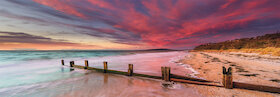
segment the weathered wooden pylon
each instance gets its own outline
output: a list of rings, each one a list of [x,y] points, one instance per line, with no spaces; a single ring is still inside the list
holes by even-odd
[[[162,80],[169,81],[170,81],[170,67],[161,67],[162,75]]]
[[[84,69],[88,69],[89,64],[88,66],[88,60],[85,60],[85,65]]]
[[[223,67],[223,81],[222,82],[225,88],[230,89],[234,88],[233,87],[233,82],[232,69],[230,66],[227,71],[225,67]]]
[[[128,76],[132,76],[133,74],[133,64],[128,64]]]

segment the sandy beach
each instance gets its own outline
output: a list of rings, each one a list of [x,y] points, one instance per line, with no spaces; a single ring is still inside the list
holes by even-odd
[[[103,86],[99,86],[95,82],[85,84],[79,91],[70,91],[65,93],[59,96],[66,97],[91,95],[100,96],[104,96],[108,97],[113,96],[121,96],[125,97],[136,96],[136,97],[147,96],[158,97],[156,96],[165,97],[200,97],[198,96],[207,97],[280,97],[280,94],[241,89],[226,89],[222,87],[206,86],[201,85],[185,84],[177,83],[179,86],[179,88],[171,89],[161,87],[162,81],[149,79],[138,77],[133,77],[129,78],[124,76],[98,74],[106,77],[106,79],[102,79],[103,77],[100,79],[105,81]],[[280,87],[280,81],[279,83],[280,73],[279,62],[278,57],[248,53],[225,53],[203,52],[191,52],[182,58],[177,63],[185,64],[189,64],[197,73],[192,73],[191,77],[192,76],[209,80],[222,84],[222,66],[229,67],[233,67],[233,78],[235,82],[241,82],[260,85],[273,86]],[[96,79],[96,72],[88,77],[81,79],[84,80],[91,80]],[[107,83],[108,77],[119,81],[114,81],[111,83]],[[174,66],[171,72],[175,72],[183,74],[182,72],[177,72]],[[84,81],[75,81],[74,84],[80,83]],[[96,87],[96,86],[101,88],[89,88],[92,87]],[[179,93],[179,95],[176,94]]]
[[[180,60],[181,63],[192,65],[190,66],[200,73],[195,75],[204,78],[211,81],[222,82],[222,66],[229,67],[233,67],[233,80],[237,82],[241,82],[253,84],[272,86],[280,87],[280,67],[279,58],[277,57],[270,56],[245,53],[225,53],[203,52],[190,52],[191,54],[190,56],[186,56],[184,60]],[[214,87],[193,85],[193,87],[197,89],[202,95],[212,97],[222,97],[220,96],[229,97],[279,97],[280,94],[277,94],[262,92],[248,90],[238,89],[229,89]]]

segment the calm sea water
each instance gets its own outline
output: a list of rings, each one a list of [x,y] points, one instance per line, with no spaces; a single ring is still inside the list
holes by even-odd
[[[113,56],[120,55],[125,55],[130,54],[137,53],[137,51],[0,51],[0,88],[3,88],[15,86],[29,84],[42,82],[56,80],[70,77],[69,74],[71,73],[60,73],[63,72],[69,72],[70,69],[64,68],[60,68],[59,65],[60,67],[58,60],[65,59],[76,59],[74,58],[83,59],[95,57]],[[75,76],[79,76],[82,74],[77,73],[75,74],[71,74],[71,77]]]
[[[143,51],[104,51],[100,50],[94,51],[81,51],[78,50],[74,51],[0,51],[0,61],[1,59],[0,66],[7,64],[6,65],[13,63],[17,63],[21,61],[39,60],[57,59],[70,58],[85,58],[96,57],[109,56],[120,55],[131,54],[139,52],[145,52]]]
[[[160,75],[160,66],[164,65],[168,65],[172,67],[173,73],[186,74],[190,74],[194,73],[189,66],[172,62],[186,56],[187,52],[164,52],[142,51],[0,51],[0,97],[32,97],[38,97],[38,93],[42,97],[54,96],[59,95],[60,92],[56,92],[60,89],[55,89],[52,91],[49,90],[50,86],[63,83],[70,83],[73,78],[78,78],[82,79],[88,71],[84,70],[75,69],[74,71],[70,71],[70,67],[68,66],[70,61],[75,61],[75,64],[82,65],[84,64],[84,60],[89,60],[89,65],[92,67],[103,68],[102,63],[104,61],[109,61],[109,69],[125,71],[127,70],[127,64],[133,63],[135,72],[140,73],[145,73],[157,75]],[[62,93],[70,90],[68,89],[78,89],[73,87],[71,88],[66,88],[61,90]],[[64,59],[66,66],[61,66],[61,59]],[[185,67],[182,70],[182,66]],[[78,84],[74,86],[80,86]]]

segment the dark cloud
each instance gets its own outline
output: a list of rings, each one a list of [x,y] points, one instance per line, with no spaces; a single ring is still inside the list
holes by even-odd
[[[66,40],[60,40],[49,38],[46,37],[33,35],[25,33],[19,32],[6,32],[0,31],[0,44],[7,43],[25,43],[36,44],[40,44],[57,45],[83,45],[81,44],[75,43],[64,41]]]
[[[77,28],[85,30],[88,30],[85,32],[86,31],[81,31],[80,30],[81,34],[85,34],[96,37],[107,38],[113,42],[117,43],[132,44],[138,44],[134,42],[138,42],[140,37],[133,33],[128,32],[123,30],[122,32],[121,29],[100,28],[93,27],[91,26],[87,26],[75,24],[67,23],[56,21],[45,19],[44,18],[27,16],[15,14],[5,10],[0,10],[0,16],[4,16],[5,17],[17,19],[26,21],[25,24],[29,22],[37,23],[38,24],[42,26],[58,25],[62,26],[66,26],[72,28]],[[80,21],[78,22],[82,22],[84,21]]]
[[[46,20],[34,17],[19,15],[15,14],[5,10],[0,10],[0,16],[4,16],[4,17],[17,19],[24,20],[28,22],[30,21],[40,23],[42,25],[47,23],[50,21],[46,21]]]

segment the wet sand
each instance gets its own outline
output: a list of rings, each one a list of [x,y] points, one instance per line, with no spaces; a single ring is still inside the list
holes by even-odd
[[[72,87],[75,87],[75,90],[69,90],[58,96],[59,97],[202,97],[204,96],[200,95],[198,91],[190,87],[186,84],[182,84],[178,83],[172,87],[165,87],[161,86],[162,82],[161,80],[157,80],[138,77],[130,77],[119,75],[98,73],[94,72],[87,75],[82,78],[83,79],[76,80],[66,84]]]
[[[253,56],[249,56],[248,54],[238,53],[222,53],[196,52],[191,52],[191,56],[186,56],[185,59],[179,61],[182,62],[182,63],[192,65],[190,66],[200,73],[195,75],[209,80],[220,82],[222,82],[222,66],[229,67],[231,66],[233,69],[233,77],[234,81],[255,84],[263,85],[274,86],[280,87],[280,63],[278,63],[278,60],[273,60],[276,58],[266,58],[262,56],[255,55]],[[280,94],[277,94],[262,92],[248,90],[238,89],[228,89],[215,87],[203,86],[191,85],[195,88],[198,89],[198,90],[202,95],[212,97],[220,96],[233,97],[280,97]]]

